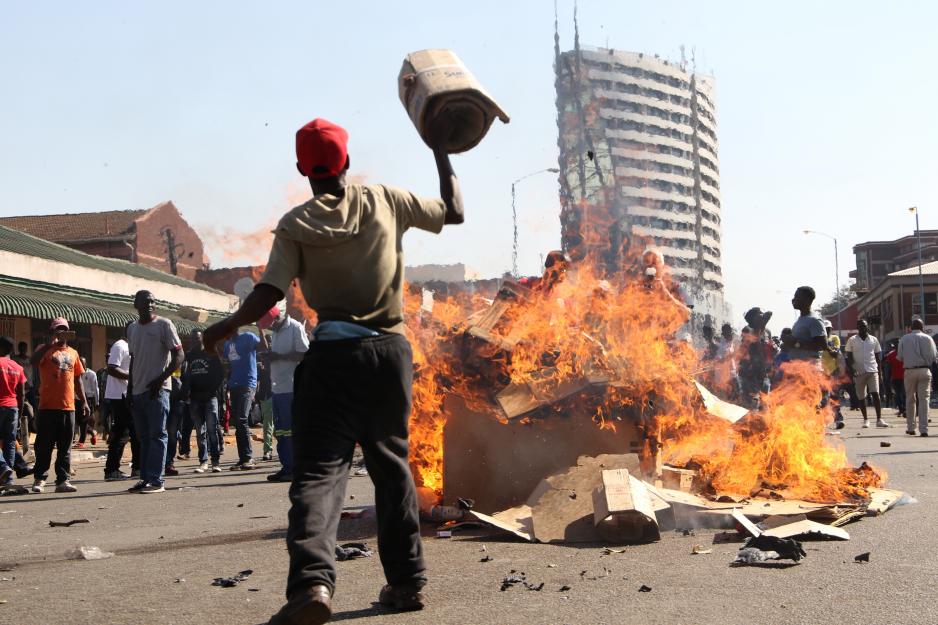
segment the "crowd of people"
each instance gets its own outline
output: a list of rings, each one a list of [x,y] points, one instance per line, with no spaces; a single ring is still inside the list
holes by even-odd
[[[261,415],[264,460],[273,460],[273,439],[277,441],[280,469],[268,476],[269,481],[288,482],[292,480],[291,408],[293,392],[293,372],[310,345],[303,325],[288,315],[283,304],[273,307],[254,329],[243,328],[223,346],[222,356],[204,349],[201,330],[191,331],[183,344],[172,321],[155,313],[153,295],[141,290],[133,299],[139,318],[125,327],[124,336],[109,347],[106,367],[95,373],[69,342],[76,340],[67,319],[60,317],[51,321],[48,340],[29,354],[28,344],[20,341],[14,354],[12,339],[0,336],[0,491],[12,488],[18,479],[33,478],[28,491],[43,494],[52,468],[56,493],[75,492],[71,451],[97,445],[99,431],[108,447],[104,470],[105,481],[136,480],[129,492],[163,493],[165,477],[178,475],[174,460],[190,458],[192,435],[194,431],[198,462],[195,473],[220,472],[229,423],[234,425],[238,457],[229,470],[249,470],[257,468],[252,456],[250,415]],[[30,431],[35,433],[33,465],[24,460],[30,445]],[[120,470],[127,444],[132,452],[128,472]]]
[[[938,356],[933,338],[924,332],[925,327],[921,317],[913,318],[902,338],[889,342],[885,355],[877,337],[871,334],[868,322],[862,319],[857,322],[857,331],[842,344],[831,323],[811,310],[816,294],[811,287],[801,286],[796,291],[791,304],[800,314],[791,327],[784,327],[776,337],[766,327],[773,313],[754,307],[744,315],[746,325],[737,339],[730,324],[723,324],[719,339],[712,325],[703,325],[702,332],[704,347],[701,355],[706,381],[725,399],[738,402],[751,409],[758,409],[761,399],[784,374],[786,363],[793,361],[812,361],[830,379],[829,389],[823,388],[821,408],[830,403],[835,415],[833,428],[844,428],[843,406],[861,412],[863,428],[873,427],[869,412],[873,408],[876,428],[892,427],[883,417],[883,407],[893,405],[900,417],[906,417],[906,434],[928,437],[928,411],[933,384],[937,380]]]

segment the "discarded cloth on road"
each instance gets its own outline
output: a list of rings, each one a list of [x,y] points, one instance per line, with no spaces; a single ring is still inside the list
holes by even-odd
[[[346,543],[335,547],[335,556],[337,560],[342,561],[364,557],[368,557],[372,556],[374,552],[367,547],[365,543]]]
[[[732,563],[737,564],[750,564],[774,560],[792,560],[796,562],[807,556],[801,543],[795,540],[763,535],[748,538],[738,553],[736,558]]]
[[[226,578],[215,578],[212,583],[213,586],[225,587],[226,588],[237,586],[240,582],[245,581],[253,572],[252,568],[240,572],[236,575]]]

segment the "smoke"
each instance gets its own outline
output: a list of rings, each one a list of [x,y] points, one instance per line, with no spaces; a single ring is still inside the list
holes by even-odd
[[[269,208],[260,226],[253,229],[241,228],[227,225],[223,226],[209,223],[199,225],[198,229],[208,256],[214,260],[213,267],[240,266],[258,266],[267,262],[273,239],[273,231],[282,215],[289,210],[309,200],[312,194],[308,182],[303,178],[289,184],[284,192],[282,201]],[[369,177],[365,174],[348,175],[348,184],[366,184]]]

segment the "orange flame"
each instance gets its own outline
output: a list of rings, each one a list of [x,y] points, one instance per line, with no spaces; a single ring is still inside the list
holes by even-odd
[[[867,468],[852,471],[843,446],[829,441],[824,432],[832,417],[830,409],[818,410],[825,376],[804,363],[788,364],[784,381],[763,400],[763,409],[736,425],[707,413],[692,377],[701,364],[689,342],[676,338],[689,318],[688,310],[671,294],[674,284],[661,264],[655,280],[644,277],[649,260],[627,250],[617,274],[609,276],[589,257],[575,264],[553,288],[537,288],[510,307],[492,332],[497,341],[467,349],[464,331],[476,313],[489,305],[469,296],[435,301],[432,314],[420,309],[421,297],[409,292],[406,301],[408,337],[414,345],[415,373],[410,459],[418,485],[440,494],[443,487],[443,432],[446,421],[444,397],[453,392],[495,418],[505,419],[493,399],[508,384],[528,384],[542,394],[559,398],[544,409],[594,421],[601,428],[615,429],[617,420],[637,419],[662,459],[677,466],[695,466],[712,492],[748,496],[765,487],[788,497],[823,502],[868,498],[867,488],[882,485],[885,475]],[[533,413],[526,419],[550,415]],[[485,362],[480,369],[472,358]]]

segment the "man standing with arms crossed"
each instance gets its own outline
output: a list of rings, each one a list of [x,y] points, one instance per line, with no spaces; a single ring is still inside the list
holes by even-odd
[[[293,480],[292,410],[294,383],[294,372],[309,348],[309,343],[302,325],[287,314],[285,302],[280,310],[278,306],[278,315],[270,326],[272,335],[268,349],[272,395],[274,427],[274,434],[277,440],[277,454],[282,467],[279,471],[267,476],[268,481],[288,482]],[[261,339],[266,343],[266,337]]]
[[[207,349],[242,325],[256,321],[284,296],[294,278],[319,319],[310,348],[295,373],[293,422],[294,468],[287,539],[290,561],[286,605],[269,621],[273,625],[318,625],[329,620],[335,581],[334,546],[355,442],[360,444],[375,488],[379,551],[387,582],[379,594],[380,603],[395,610],[415,610],[424,607],[423,587],[426,582],[415,488],[408,464],[408,420],[411,407],[413,369],[411,348],[403,333],[403,269],[402,236],[411,226],[439,234],[445,224],[463,223],[462,198],[447,153],[440,147],[434,149],[442,199],[424,199],[405,191],[380,185],[369,186],[346,184],[348,132],[325,120],[317,119],[297,131],[298,170],[309,179],[315,197],[286,214],[278,224],[267,268],[258,285],[235,314],[205,331]],[[434,123],[429,134],[433,146],[443,146],[447,138],[443,124]]]
[[[164,492],[163,479],[168,439],[166,426],[169,411],[170,377],[181,365],[184,359],[182,345],[172,321],[154,314],[154,296],[148,291],[142,290],[135,293],[134,304],[140,318],[128,326],[127,332],[130,356],[130,391],[134,424],[140,443],[141,479],[129,491],[149,494]]]
[[[932,378],[931,367],[936,359],[936,346],[933,338],[924,332],[924,322],[916,317],[911,324],[911,331],[901,338],[898,347],[898,357],[904,365],[904,378],[906,401],[907,434],[915,436],[915,416],[917,411],[920,436],[928,438],[928,412]]]
[[[66,318],[60,317],[53,320],[50,326],[50,342],[37,348],[29,361],[38,366],[40,379],[39,398],[39,411],[36,419],[37,435],[34,446],[36,457],[34,468],[34,483],[30,490],[34,493],[43,493],[53,447],[57,448],[55,467],[56,479],[56,492],[71,493],[77,490],[70,482],[70,453],[75,426],[76,395],[82,406],[82,418],[88,418],[88,406],[80,380],[83,369],[78,352],[67,345],[71,332]]]
[[[855,382],[856,390],[860,403],[860,408],[863,418],[863,428],[870,428],[867,410],[867,392],[872,398],[877,418],[876,427],[883,428],[891,427],[882,418],[882,409],[880,396],[882,351],[878,339],[869,333],[868,323],[862,319],[857,323],[858,334],[849,338],[845,347],[848,372]]]

